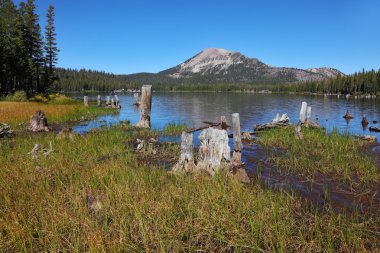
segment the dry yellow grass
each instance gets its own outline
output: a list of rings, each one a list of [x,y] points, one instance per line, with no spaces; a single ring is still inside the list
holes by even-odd
[[[9,124],[14,127],[20,124],[25,123],[29,121],[31,116],[38,110],[43,110],[47,117],[49,122],[61,122],[71,120],[76,120],[90,112],[94,115],[98,115],[104,113],[103,108],[84,107],[81,103],[61,104],[55,104],[32,102],[16,102],[0,101],[0,122]]]

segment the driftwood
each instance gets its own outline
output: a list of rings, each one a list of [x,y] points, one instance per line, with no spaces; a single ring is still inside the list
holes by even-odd
[[[232,159],[232,163],[235,164],[241,164],[241,157],[242,147],[243,149],[241,138],[240,123],[239,114],[237,113],[233,113],[232,116],[232,123],[233,133],[234,145],[234,149]]]
[[[84,96],[84,106],[88,106],[88,96]]]
[[[44,112],[40,110],[39,110],[31,117],[30,124],[30,125],[28,129],[34,132],[38,132],[49,131],[47,120],[47,119]]]
[[[134,100],[133,105],[138,106],[140,104],[139,99],[139,94],[138,93],[134,93]]]
[[[102,105],[101,97],[99,94],[97,98],[97,103],[98,107],[101,107]]]
[[[260,125],[256,125],[254,129],[254,132],[257,132],[266,130],[271,128],[280,127],[285,127],[289,125],[290,119],[288,115],[286,114],[284,114],[280,117],[278,113],[277,113],[276,117],[270,122],[266,124]]]
[[[194,162],[194,158],[193,149],[194,149],[193,134],[191,133],[182,132],[181,139],[181,148],[180,157],[178,163],[175,164],[172,170],[173,173],[185,172],[186,173],[192,172],[196,170],[196,167]]]
[[[369,130],[373,132],[380,132],[380,128],[378,127],[371,126],[370,128],[369,126]]]
[[[0,138],[5,137],[12,137],[13,135],[13,130],[11,130],[10,126],[4,123],[0,123]]]
[[[46,148],[45,148],[40,144],[35,144],[33,148],[28,154],[31,154],[32,158],[33,159],[37,159],[40,155],[47,156],[54,151],[53,150],[52,142],[49,142],[50,149]]]
[[[150,120],[151,116],[151,106],[152,102],[151,85],[144,85],[142,86],[141,95],[141,116],[140,120],[136,125],[136,127],[146,128],[150,128],[151,124]]]

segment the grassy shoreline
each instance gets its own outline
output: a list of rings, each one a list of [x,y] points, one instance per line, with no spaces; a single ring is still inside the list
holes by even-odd
[[[36,134],[0,140],[1,163],[0,178],[0,250],[5,251],[98,251],[169,252],[193,251],[284,252],[316,251],[339,252],[377,251],[380,247],[379,236],[380,218],[378,214],[365,213],[335,213],[328,204],[322,209],[315,207],[294,193],[267,189],[258,180],[246,186],[220,174],[214,178],[170,175],[160,166],[141,164],[129,143],[138,138],[149,138],[150,132],[124,124],[94,131],[82,136],[59,139],[55,133]],[[40,155],[34,160],[29,153],[36,142],[47,148],[52,142],[53,152],[46,156]],[[167,156],[178,157],[178,149],[167,149]],[[172,125],[167,129],[176,129]],[[90,204],[89,199],[95,200]]]

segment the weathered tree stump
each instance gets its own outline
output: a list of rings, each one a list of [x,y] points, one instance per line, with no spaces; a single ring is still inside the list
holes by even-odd
[[[10,126],[4,123],[0,123],[0,138],[5,137],[11,137],[13,136],[13,132],[10,127]]]
[[[344,116],[343,117],[343,118],[348,119],[352,119],[353,117],[348,110],[347,110]]]
[[[307,110],[306,115],[305,125],[308,127],[312,124],[311,119],[311,106],[307,106]]]
[[[140,104],[139,99],[139,94],[138,93],[134,93],[134,100],[133,105],[138,106]]]
[[[88,96],[84,96],[84,106],[88,106]]]
[[[232,126],[233,130],[234,148],[233,155],[231,160],[233,164],[241,164],[241,157],[242,147],[243,149],[241,138],[240,123],[239,114],[237,113],[233,113],[232,116]]]
[[[300,113],[300,119],[299,119],[302,124],[304,124],[306,120],[307,107],[307,103],[306,102],[302,102]]]
[[[98,107],[101,107],[102,105],[101,97],[99,94],[97,98],[97,103]]]
[[[366,117],[366,114],[363,114],[363,117],[361,122],[363,127],[368,125],[369,123]]]
[[[110,96],[106,96],[106,107],[110,107],[111,105],[111,101]]]
[[[141,95],[141,116],[140,120],[136,125],[136,127],[146,128],[150,128],[151,124],[150,122],[151,112],[152,97],[151,90],[152,85],[144,85],[142,86]]]
[[[111,108],[115,108],[115,102],[113,98],[111,100]]]
[[[115,101],[114,108],[117,109],[121,109],[121,107],[119,99],[117,95],[114,95]]]
[[[228,128],[226,118],[225,116],[221,116],[221,127],[223,130],[227,130],[227,126]]]
[[[198,155],[198,161],[196,170],[199,172],[207,172],[208,174],[214,176],[215,172],[221,169],[221,164],[224,160],[229,161],[230,159],[230,148],[228,144],[228,135],[226,130],[221,130],[210,127],[202,131],[198,137],[200,142],[199,146]]]
[[[182,132],[181,139],[181,151],[179,160],[177,164],[175,164],[172,170],[173,173],[178,173],[183,172],[187,173],[192,172],[195,170],[194,158],[193,149],[194,149],[193,134],[191,133]]]
[[[295,127],[295,138],[299,140],[303,139],[303,133],[301,131],[301,122],[299,122]]]
[[[38,132],[49,131],[47,120],[47,119],[44,112],[40,110],[39,110],[31,117],[29,129],[30,130],[34,132]]]

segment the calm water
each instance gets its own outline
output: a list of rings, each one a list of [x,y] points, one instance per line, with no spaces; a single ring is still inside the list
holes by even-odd
[[[296,123],[299,118],[299,113],[302,101],[306,101],[312,108],[312,119],[314,120],[317,113],[320,125],[324,126],[329,132],[336,128],[342,133],[346,132],[359,135],[368,134],[375,135],[379,141],[380,133],[375,133],[368,130],[369,126],[376,126],[380,127],[380,123],[373,123],[373,121],[380,121],[380,99],[339,99],[335,96],[329,96],[326,98],[323,96],[301,95],[265,94],[233,93],[168,93],[154,92],[152,100],[152,128],[160,130],[168,123],[172,122],[179,123],[185,123],[189,126],[194,127],[203,126],[202,121],[210,121],[219,122],[221,114],[227,116],[228,121],[232,113],[237,112],[240,114],[241,128],[244,130],[252,131],[254,125],[259,124],[266,123],[272,120],[278,112],[280,114],[286,113],[290,116],[291,122]],[[119,114],[104,116],[92,121],[86,126],[79,126],[75,127],[76,131],[83,133],[91,129],[105,124],[108,125],[122,121],[129,120],[133,124],[139,120],[139,112],[133,105],[133,94],[119,95],[122,107]],[[370,123],[368,127],[363,129],[361,122],[363,113],[367,115],[367,118]],[[342,117],[348,109],[354,117],[349,123]],[[96,100],[96,95],[89,98]]]

